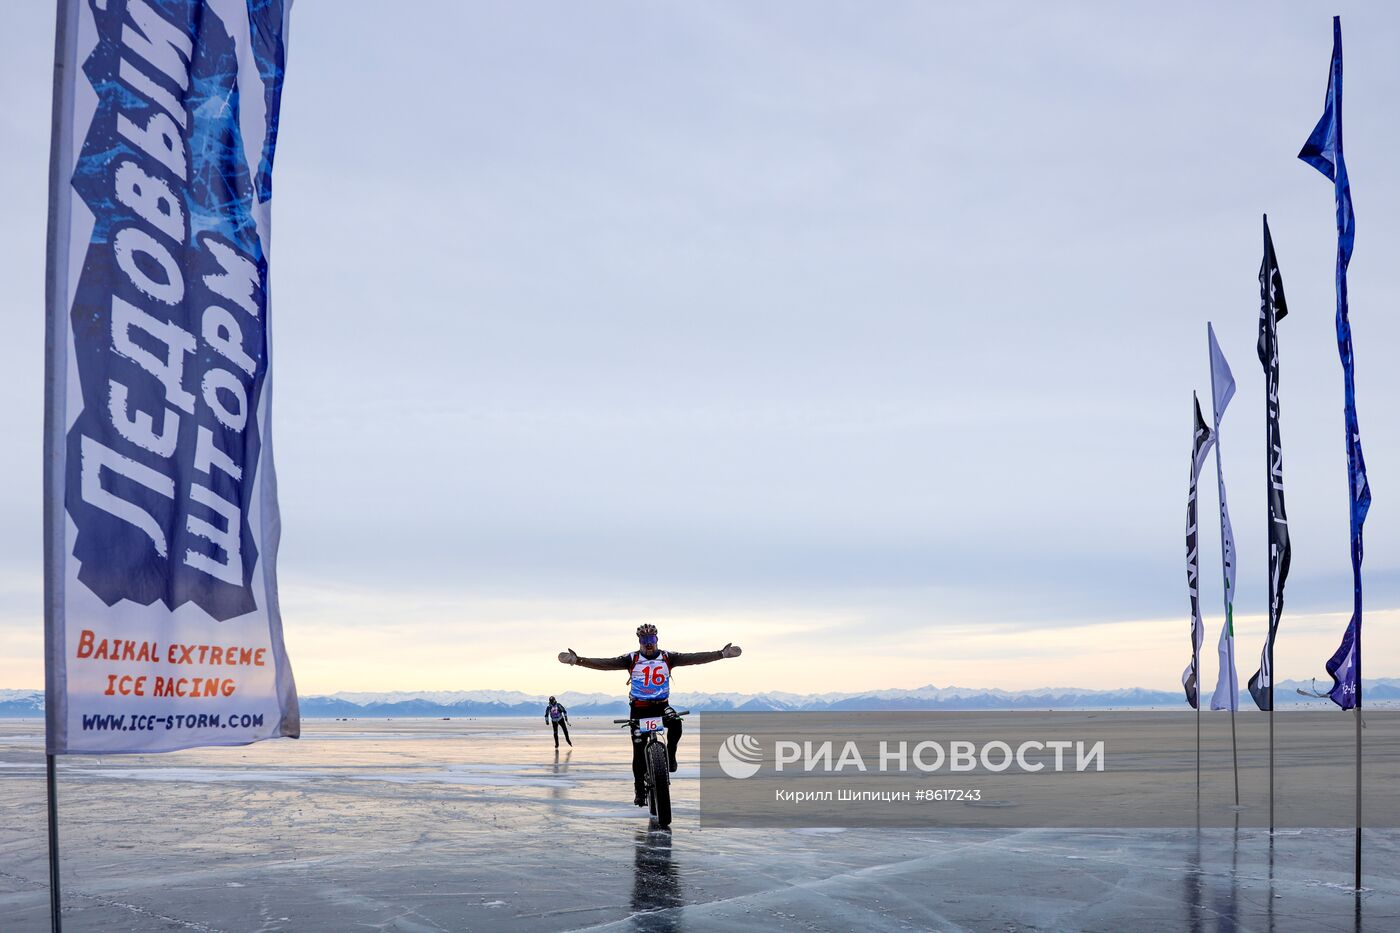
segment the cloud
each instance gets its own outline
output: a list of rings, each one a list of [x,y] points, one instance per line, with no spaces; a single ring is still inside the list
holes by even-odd
[[[1185,608],[1183,533],[1191,390],[1206,384],[1205,321],[1212,318],[1241,385],[1222,438],[1240,557],[1240,607],[1263,606],[1262,375],[1254,362],[1260,212],[1269,210],[1292,312],[1281,328],[1283,431],[1294,563],[1286,622],[1350,604],[1339,377],[1332,323],[1333,213],[1328,185],[1293,157],[1320,107],[1329,37],[1323,20],[1300,8],[1259,16],[1203,5],[1165,11],[1068,4],[1047,8],[826,5],[819,16],[801,4],[557,9],[547,28],[522,9],[439,3],[420,12],[438,26],[408,41],[376,31],[378,19],[310,5],[296,9],[278,157],[272,323],[277,349],[274,419],[284,528],[281,568],[289,638],[304,687],[512,686],[568,638],[621,652],[637,619],[664,619],[691,648],[743,636],[770,662],[697,670],[704,683],[811,690],[833,677],[863,689],[873,678],[1041,686],[1053,660],[1101,686],[1174,684]],[[1391,103],[1400,91],[1396,10],[1359,12],[1348,34],[1348,155],[1361,221],[1351,279],[1362,433],[1378,496],[1367,527],[1369,604],[1400,605],[1400,529],[1383,487],[1400,455],[1400,429],[1382,405],[1400,390],[1383,350],[1400,340],[1396,287],[1382,258],[1400,251],[1400,189],[1386,168],[1397,141]],[[0,266],[16,307],[0,355],[11,393],[0,427],[0,577],[39,579],[44,190],[17,184],[0,226]],[[0,173],[11,179],[46,178],[48,114],[52,12],[19,4],[0,40],[0,81],[15,91],[0,121]],[[37,583],[0,593],[1,678],[36,677]],[[1218,546],[1206,530],[1202,563],[1208,613]],[[1202,515],[1215,510],[1210,482],[1202,484]]]

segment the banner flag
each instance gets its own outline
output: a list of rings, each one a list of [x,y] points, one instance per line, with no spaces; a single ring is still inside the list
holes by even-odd
[[[1291,560],[1291,551],[1284,495],[1283,460],[1279,422],[1279,395],[1280,373],[1277,342],[1277,322],[1287,315],[1287,307],[1279,268],[1265,215],[1263,223],[1264,253],[1259,274],[1261,307],[1259,325],[1258,355],[1264,369],[1266,385],[1266,450],[1269,554],[1268,559],[1269,623],[1259,670],[1248,682],[1249,691],[1260,711],[1271,711],[1274,701],[1273,650],[1283,606],[1283,594]]]
[[[1347,272],[1354,244],[1354,215],[1343,149],[1342,98],[1343,59],[1340,17],[1333,17],[1334,39],[1324,112],[1298,156],[1334,182],[1338,244],[1336,267],[1336,328],[1338,348],[1344,375],[1344,410],[1348,472],[1351,558],[1354,587],[1354,610],[1339,647],[1325,666],[1335,682],[1329,697],[1343,709],[1362,706],[1361,665],[1363,525],[1372,500],[1361,446],[1355,399],[1354,359],[1347,298]]]
[[[45,450],[45,594],[48,751],[52,754],[154,752],[197,746],[242,744],[301,731],[297,695],[283,641],[275,571],[280,528],[270,428],[271,378],[268,287],[271,186],[290,0],[60,0],[50,192]]]
[[[1183,673],[1182,682],[1188,704],[1194,709],[1199,709],[1200,670],[1199,660],[1204,634],[1199,602],[1199,543],[1197,513],[1197,490],[1200,471],[1214,441],[1214,434],[1203,418],[1198,399],[1193,391],[1194,426],[1187,509],[1186,540],[1186,572],[1192,622],[1191,634],[1192,648],[1191,661]]]
[[[1211,324],[1207,324],[1211,359],[1211,376],[1214,411],[1215,452],[1220,510],[1225,617],[1218,645],[1220,668],[1216,687],[1211,702],[1211,710],[1228,709],[1233,711],[1238,709],[1238,684],[1234,653],[1233,602],[1236,578],[1235,547],[1228,509],[1221,459],[1220,426],[1223,415],[1235,392],[1235,383],[1230,369],[1220,349]]]

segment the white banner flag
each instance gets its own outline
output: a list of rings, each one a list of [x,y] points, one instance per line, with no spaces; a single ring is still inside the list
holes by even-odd
[[[1218,680],[1211,702],[1211,710],[1237,710],[1239,693],[1234,650],[1233,611],[1236,577],[1235,545],[1230,521],[1221,461],[1220,426],[1224,412],[1235,392],[1235,384],[1232,374],[1215,337],[1212,325],[1208,324],[1214,416],[1214,428],[1221,529],[1225,616],[1218,644],[1219,666]]]
[[[275,582],[280,527],[272,455],[268,278],[271,178],[284,66],[288,0],[60,0],[50,200],[45,488],[47,718],[49,753],[155,752],[202,745],[239,745],[300,732],[297,696],[283,641]]]

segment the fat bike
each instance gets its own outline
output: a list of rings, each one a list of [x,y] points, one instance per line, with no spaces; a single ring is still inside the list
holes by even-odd
[[[658,715],[614,720],[614,723],[628,728],[635,740],[643,743],[644,783],[651,816],[658,826],[667,827],[671,824],[670,775],[668,755],[665,735],[667,718],[671,717],[680,718],[688,715],[689,711],[672,711],[668,709],[666,713]]]

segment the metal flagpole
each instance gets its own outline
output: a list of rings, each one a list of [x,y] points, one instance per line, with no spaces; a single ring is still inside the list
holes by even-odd
[[[1239,786],[1237,739],[1235,715],[1238,702],[1238,692],[1232,683],[1232,695],[1230,699],[1230,715],[1232,742],[1232,755],[1234,782],[1234,802],[1237,807],[1240,803]],[[1217,467],[1218,490],[1223,493],[1223,470],[1221,460],[1220,424],[1217,412],[1214,419],[1215,433],[1215,456]],[[1226,617],[1225,625],[1232,629],[1231,594],[1228,589],[1229,581],[1226,577],[1225,605]],[[1223,518],[1224,499],[1222,494],[1220,532],[1222,555],[1225,551],[1225,530]],[[1214,379],[1212,379],[1212,395],[1214,395]],[[1229,681],[1233,682],[1235,678],[1231,676]],[[1232,630],[1229,637],[1233,638]]]
[[[1198,830],[1199,828],[1201,785],[1201,722],[1202,682],[1199,658],[1199,649],[1196,645],[1197,633],[1196,624],[1199,613],[1200,567],[1199,526],[1199,464],[1194,443],[1195,434],[1199,420],[1199,403],[1193,400],[1192,428],[1193,438],[1192,463],[1192,507],[1195,511],[1196,557],[1196,601],[1193,605],[1193,629],[1192,633],[1194,686],[1196,691],[1195,702],[1196,748],[1196,795]]]
[[[1197,806],[1199,811],[1201,783],[1201,748],[1200,705],[1201,701],[1199,667],[1197,662],[1197,680],[1196,726],[1196,790]]]
[[[1277,594],[1273,574],[1272,542],[1270,548],[1270,560],[1267,568],[1268,598],[1267,626],[1265,658],[1268,676],[1269,770],[1269,829],[1272,854],[1272,837],[1275,831],[1275,748],[1274,717],[1275,709],[1274,630]],[[1273,472],[1271,460],[1272,451],[1266,449],[1266,491],[1270,494],[1266,503],[1266,511],[1272,523],[1272,496]],[[1269,319],[1273,317],[1272,297],[1268,297],[1264,313]],[[1266,320],[1265,327],[1271,329],[1276,327],[1275,320]],[[1266,424],[1266,447],[1273,441]],[[1264,217],[1266,245],[1268,241],[1267,216]],[[1277,359],[1276,329],[1273,354]],[[1266,396],[1269,390],[1266,385]]]
[[[1271,672],[1269,722],[1269,831],[1272,836],[1275,830],[1275,779],[1274,772],[1275,760],[1274,729],[1274,692],[1272,682],[1272,659],[1270,660]]]
[[[1265,213],[1262,220],[1264,255],[1260,273],[1261,295],[1260,340],[1261,361],[1264,365],[1266,386],[1266,511],[1269,540],[1266,567],[1267,593],[1267,633],[1259,677],[1268,676],[1266,685],[1269,731],[1269,830],[1271,838],[1275,830],[1275,690],[1274,645],[1282,609],[1282,590],[1290,553],[1283,499],[1281,441],[1278,436],[1279,356],[1277,335],[1278,303],[1284,300],[1281,279]],[[1282,549],[1277,546],[1280,524],[1285,529]],[[1277,451],[1279,473],[1276,479],[1274,460]]]
[[[1278,413],[1274,404],[1277,385],[1273,378],[1278,369],[1277,334],[1273,290],[1274,269],[1271,265],[1272,248],[1266,213],[1263,217],[1264,260],[1261,269],[1261,347],[1271,355],[1272,359],[1264,359],[1266,388],[1266,516],[1269,520],[1270,539],[1266,567],[1267,595],[1267,624],[1266,641],[1261,673],[1267,673],[1269,741],[1269,831],[1272,858],[1272,837],[1275,830],[1275,755],[1274,710],[1275,702],[1273,652],[1278,594],[1274,573],[1275,556],[1273,538],[1273,493],[1274,479],[1271,447],[1275,441],[1272,428]]]
[[[1234,798],[1235,806],[1239,806],[1240,799],[1239,794],[1238,760],[1237,749],[1237,742],[1235,716],[1235,709],[1230,709],[1232,740],[1232,755],[1234,775]]]
[[[1338,243],[1336,271],[1337,320],[1336,325],[1338,348],[1344,376],[1344,407],[1347,452],[1351,555],[1354,586],[1354,611],[1342,644],[1326,666],[1335,683],[1328,696],[1345,710],[1346,688],[1354,684],[1356,771],[1355,888],[1359,891],[1361,882],[1362,773],[1362,674],[1361,655],[1362,595],[1362,528],[1372,500],[1360,444],[1355,401],[1353,354],[1347,302],[1347,272],[1354,243],[1355,227],[1348,176],[1343,153],[1342,112],[1343,63],[1340,16],[1334,16],[1332,49],[1326,102],[1323,114],[1297,156],[1320,172],[1334,184]],[[1351,653],[1349,666],[1345,651],[1348,647]]]
[[[52,933],[61,933],[61,901],[59,871],[59,853],[57,811],[55,755],[47,754],[47,787],[48,835],[51,920]]]
[[[57,0],[55,41],[48,216],[48,240],[46,248],[46,339],[43,488],[46,515],[43,534],[44,562],[46,669],[46,782],[51,928],[54,933],[62,933],[55,747],[54,736],[57,700],[61,688],[54,682],[54,656],[57,637],[60,565],[55,561],[55,524],[62,521],[61,498],[64,492],[59,477],[55,476],[55,457],[65,426],[55,422],[55,403],[64,389],[57,384],[54,359],[62,359],[63,347],[55,345],[55,324],[68,309],[61,306],[67,293],[66,270],[59,267],[67,245],[66,196],[59,195],[68,186],[71,167],[71,145],[68,137],[71,114],[71,91],[65,69],[74,56],[70,44],[75,41],[77,5],[73,0]]]
[[[1362,822],[1362,728],[1360,693],[1361,684],[1359,674],[1357,703],[1354,708],[1355,718],[1355,743],[1356,757],[1355,766],[1356,784],[1355,815],[1356,819],[1354,859],[1354,888],[1359,892],[1361,885],[1362,846],[1361,842]],[[1357,645],[1357,655],[1359,658],[1359,645]]]

